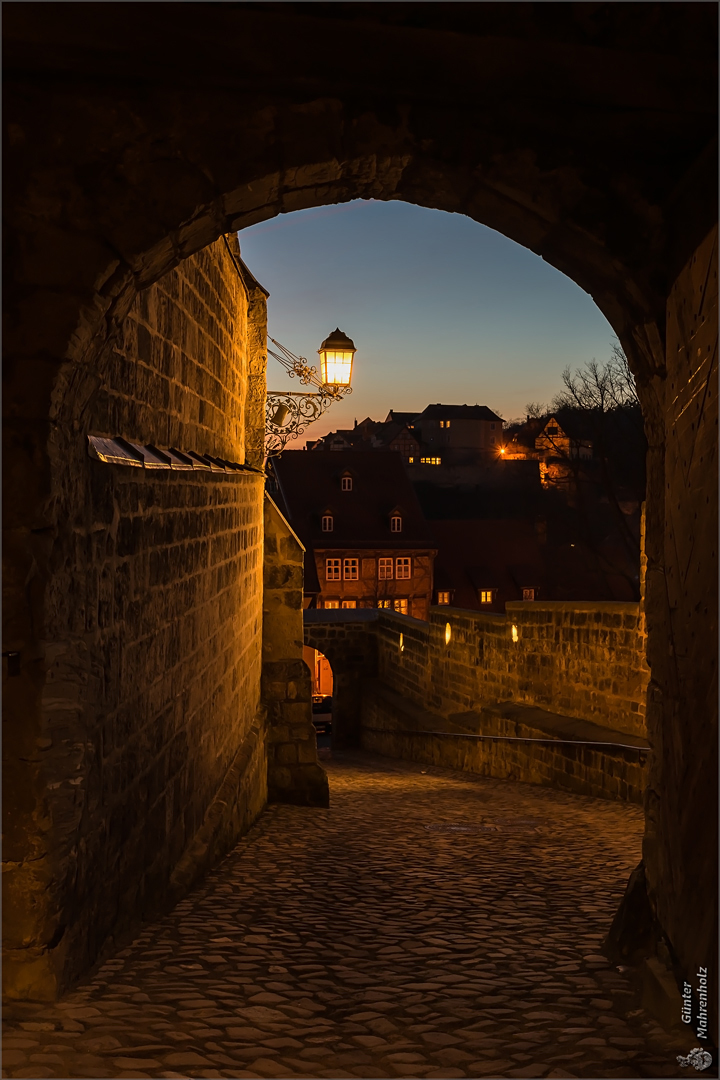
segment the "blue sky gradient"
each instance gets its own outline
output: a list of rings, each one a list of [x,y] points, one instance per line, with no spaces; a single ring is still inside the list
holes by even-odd
[[[383,420],[389,409],[421,411],[428,403],[486,404],[507,420],[524,414],[527,401],[547,402],[561,387],[561,371],[609,358],[614,332],[589,295],[541,258],[498,233],[466,217],[398,202],[357,201],[285,214],[239,233],[242,257],[258,280],[269,290],[268,319],[270,335],[313,362],[322,339],[337,326],[353,338],[357,349],[352,395],[336,405],[307,432],[314,438],[368,416]],[[271,357],[268,366],[269,389],[298,389]]]

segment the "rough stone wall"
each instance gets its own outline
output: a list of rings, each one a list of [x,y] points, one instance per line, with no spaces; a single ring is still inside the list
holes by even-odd
[[[449,722],[437,714],[413,704],[378,681],[369,680],[363,686],[362,719],[362,744],[364,748],[391,757],[398,757],[466,771],[499,779],[515,780],[558,788],[593,797],[642,803],[646,784],[648,751],[609,745],[588,745],[581,742],[602,739],[603,732],[584,721],[559,722],[552,714],[526,706],[508,705],[487,706],[468,712]],[[466,736],[481,734],[487,737],[480,739]]]
[[[302,615],[304,548],[271,498],[266,494],[264,515],[265,543],[262,656],[262,699],[268,714],[268,796],[271,801],[308,805],[329,805],[329,790],[327,776],[317,761],[316,737],[311,714],[312,681],[310,671],[303,659],[303,619]]]
[[[648,673],[644,660],[644,628],[640,605],[631,603],[509,603],[507,616],[445,608],[432,608],[429,623],[385,611],[305,611],[305,642],[327,655],[334,670],[333,726],[341,740],[357,741],[360,724],[360,699],[363,679],[375,677],[409,701],[447,717],[503,700],[538,706],[560,714],[588,719],[606,728],[641,737],[645,735],[644,707]],[[518,642],[512,639],[512,625],[517,626]],[[446,626],[450,627],[450,641],[446,645]]]
[[[446,716],[490,702],[507,700],[540,706],[561,714],[592,720],[608,728],[641,736],[645,735],[645,695],[648,673],[644,660],[645,643],[640,605],[631,603],[509,602],[506,616],[447,609],[433,609],[427,626],[382,612],[379,639],[379,677],[418,702]],[[445,642],[445,626],[450,625],[450,643]],[[518,640],[513,642],[512,625],[517,627]],[[398,646],[400,632],[403,636],[403,651]]]
[[[647,515],[647,590],[648,654],[652,675],[648,695],[648,736],[655,750],[646,801],[646,832],[643,849],[647,890],[652,912],[667,941],[677,977],[696,988],[699,966],[709,968],[711,1035],[717,1040],[717,765],[717,346],[717,227],[704,240],[675,281],[667,305],[666,379],[656,378],[644,395],[650,446]]]
[[[265,736],[260,704],[263,522],[261,473],[158,472],[103,464],[88,457],[87,434],[114,435],[244,460],[248,292],[221,239],[138,296],[114,344],[107,347],[92,370],[68,363],[57,390],[52,443],[53,526],[44,533],[49,580],[27,649],[31,659],[20,678],[9,680],[5,716],[15,715],[5,734],[5,991],[8,995],[48,998],[93,961],[105,944],[144,915],[176,897],[220,851],[227,848],[260,810],[266,799]]]

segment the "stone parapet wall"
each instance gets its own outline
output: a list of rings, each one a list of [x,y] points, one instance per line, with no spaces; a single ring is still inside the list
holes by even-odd
[[[431,609],[429,624],[381,611],[378,626],[378,675],[388,685],[446,717],[488,703],[507,700],[545,707],[556,713],[592,720],[606,727],[640,736],[645,734],[645,697],[649,675],[644,656],[645,643],[644,622],[639,604],[630,603],[560,602],[509,602],[506,615],[485,614],[444,607]],[[450,627],[450,640],[446,643],[446,626]],[[515,626],[518,640],[512,640]]]
[[[562,730],[554,716],[526,706],[483,708],[463,715],[461,725],[411,703],[402,695],[394,693],[379,681],[369,680],[364,687],[362,709],[362,747],[373,752],[470,772],[489,777],[534,783],[594,797],[642,803],[647,778],[648,750],[621,745],[622,735],[603,744],[592,744],[593,739],[608,738],[605,731]]]

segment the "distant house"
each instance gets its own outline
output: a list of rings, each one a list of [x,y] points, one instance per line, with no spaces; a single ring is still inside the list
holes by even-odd
[[[352,429],[339,430],[331,433],[309,445],[312,450],[341,450],[350,449],[360,451],[391,450],[401,453],[406,463],[411,464],[420,457],[420,444],[413,432],[408,429],[407,423],[396,419],[388,419],[384,422],[374,421],[369,417],[359,423]],[[403,413],[397,416],[415,416]]]
[[[555,416],[550,416],[535,439],[535,448],[544,458],[583,459],[590,459],[593,455],[593,443],[579,429],[579,425],[570,421],[564,421],[563,427]]]
[[[274,496],[306,548],[305,577],[305,605],[325,608],[385,607],[422,619],[427,619],[433,591],[433,572],[436,546],[399,453],[390,451],[342,450],[332,453],[289,451],[272,460]]]
[[[428,406],[412,423],[412,430],[419,438],[421,445],[420,464],[445,466],[474,464],[486,457],[496,457],[501,449],[503,420],[486,406],[433,404]]]

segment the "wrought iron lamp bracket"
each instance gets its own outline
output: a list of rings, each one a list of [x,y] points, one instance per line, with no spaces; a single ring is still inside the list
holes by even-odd
[[[302,385],[318,387],[317,392],[277,391],[268,391],[266,403],[265,450],[267,458],[281,454],[289,441],[295,440],[335,402],[353,391],[350,386],[330,385],[322,383],[316,367],[309,365],[307,358],[295,355],[274,339],[268,338],[280,352],[268,348],[268,355],[277,360],[292,378],[297,378]]]
[[[333,387],[327,386],[316,392],[268,391],[266,404],[265,447],[267,457],[272,457],[282,453],[289,441],[295,440],[336,401],[352,392],[351,387]],[[276,422],[279,414],[282,422]]]

